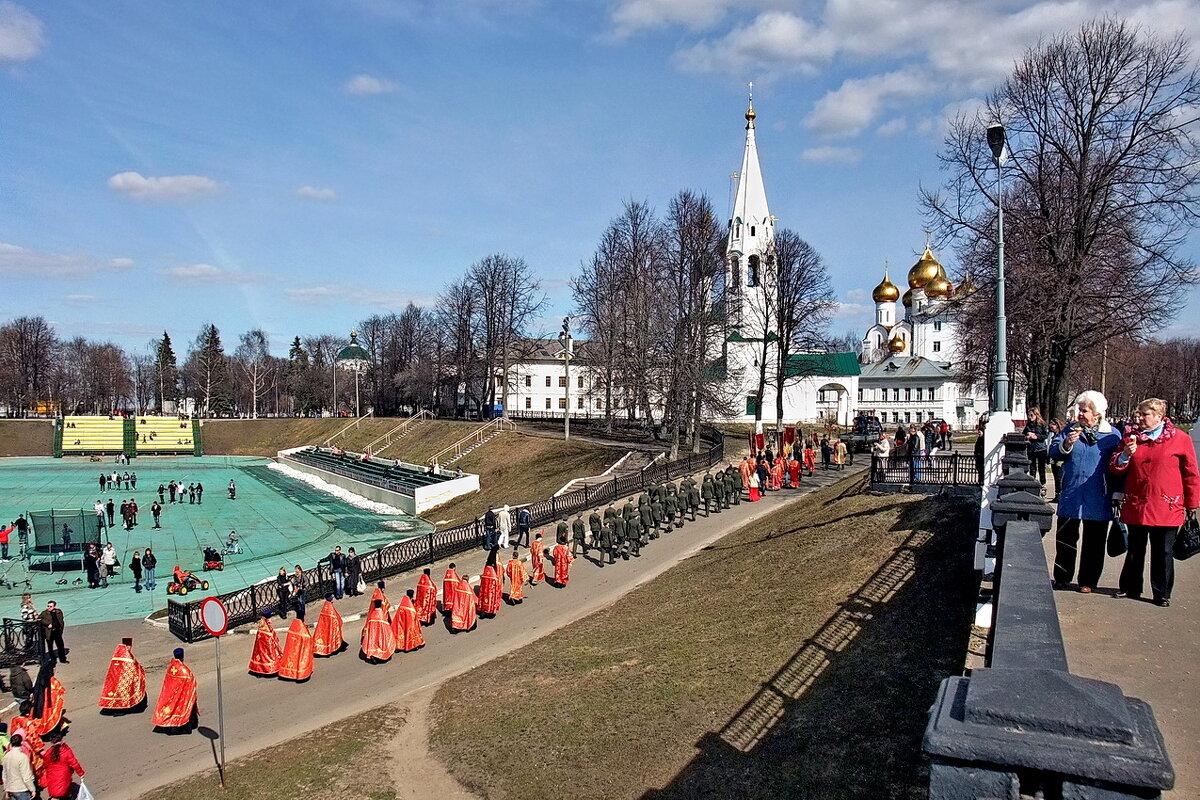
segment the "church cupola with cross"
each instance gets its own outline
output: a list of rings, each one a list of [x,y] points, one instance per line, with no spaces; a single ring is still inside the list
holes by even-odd
[[[726,272],[727,300],[729,307],[729,327],[740,331],[743,336],[762,336],[767,327],[764,323],[766,270],[772,247],[775,218],[770,214],[756,145],[755,130],[756,112],[754,108],[751,82],[748,108],[745,114],[745,145],[741,169],[737,176],[737,188],[729,222]]]

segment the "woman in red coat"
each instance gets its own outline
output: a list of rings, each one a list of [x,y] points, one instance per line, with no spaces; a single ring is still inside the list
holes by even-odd
[[[60,741],[50,746],[46,751],[44,757],[44,771],[43,782],[50,800],[65,800],[72,796],[72,775],[77,774],[83,778],[84,770],[68,745]]]
[[[1169,606],[1174,577],[1173,548],[1175,537],[1187,513],[1194,513],[1200,505],[1200,482],[1195,449],[1189,437],[1165,417],[1166,405],[1162,399],[1143,400],[1135,414],[1139,425],[1127,430],[1123,448],[1112,456],[1110,471],[1125,478],[1125,496],[1120,518],[1129,528],[1128,549],[1119,582],[1118,597],[1141,598],[1145,557],[1148,543],[1150,550],[1150,580],[1154,603],[1160,606]]]

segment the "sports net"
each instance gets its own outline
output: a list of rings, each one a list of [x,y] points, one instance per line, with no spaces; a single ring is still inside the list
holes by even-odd
[[[28,513],[33,533],[33,540],[29,546],[30,554],[50,555],[55,554],[81,554],[86,543],[100,544],[102,539],[102,531],[99,517],[91,510],[69,509],[54,509]]]

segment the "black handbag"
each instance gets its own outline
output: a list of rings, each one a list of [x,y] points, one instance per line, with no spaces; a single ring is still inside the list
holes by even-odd
[[[1200,552],[1200,524],[1195,513],[1188,515],[1174,542],[1173,551],[1174,559],[1182,561],[1188,559]]]
[[[1128,548],[1128,539],[1127,528],[1115,518],[1110,524],[1107,539],[1106,551],[1109,557],[1118,557],[1126,553]]]

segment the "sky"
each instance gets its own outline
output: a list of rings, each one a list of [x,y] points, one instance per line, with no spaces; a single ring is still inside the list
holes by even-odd
[[[742,155],[748,82],[753,81],[758,146],[771,212],[824,255],[840,305],[830,333],[863,332],[874,314],[869,295],[887,262],[901,279],[925,245],[918,190],[943,182],[937,158],[948,118],[976,106],[1032,43],[1100,15],[1120,13],[1161,33],[1200,41],[1200,0],[1073,0],[1066,2],[935,0],[296,0],[282,4],[238,0],[0,2],[0,320],[43,314],[65,338],[80,335],[137,350],[166,329],[181,352],[206,322],[217,323],[230,350],[241,332],[261,326],[281,356],[294,335],[349,332],[365,316],[433,302],[444,286],[489,253],[524,257],[550,299],[538,333],[552,331],[573,306],[569,283],[627,199],[646,201],[661,211],[681,188],[706,192],[723,217]],[[1200,335],[1199,289],[1167,334]],[[954,252],[936,254],[954,273]]]

